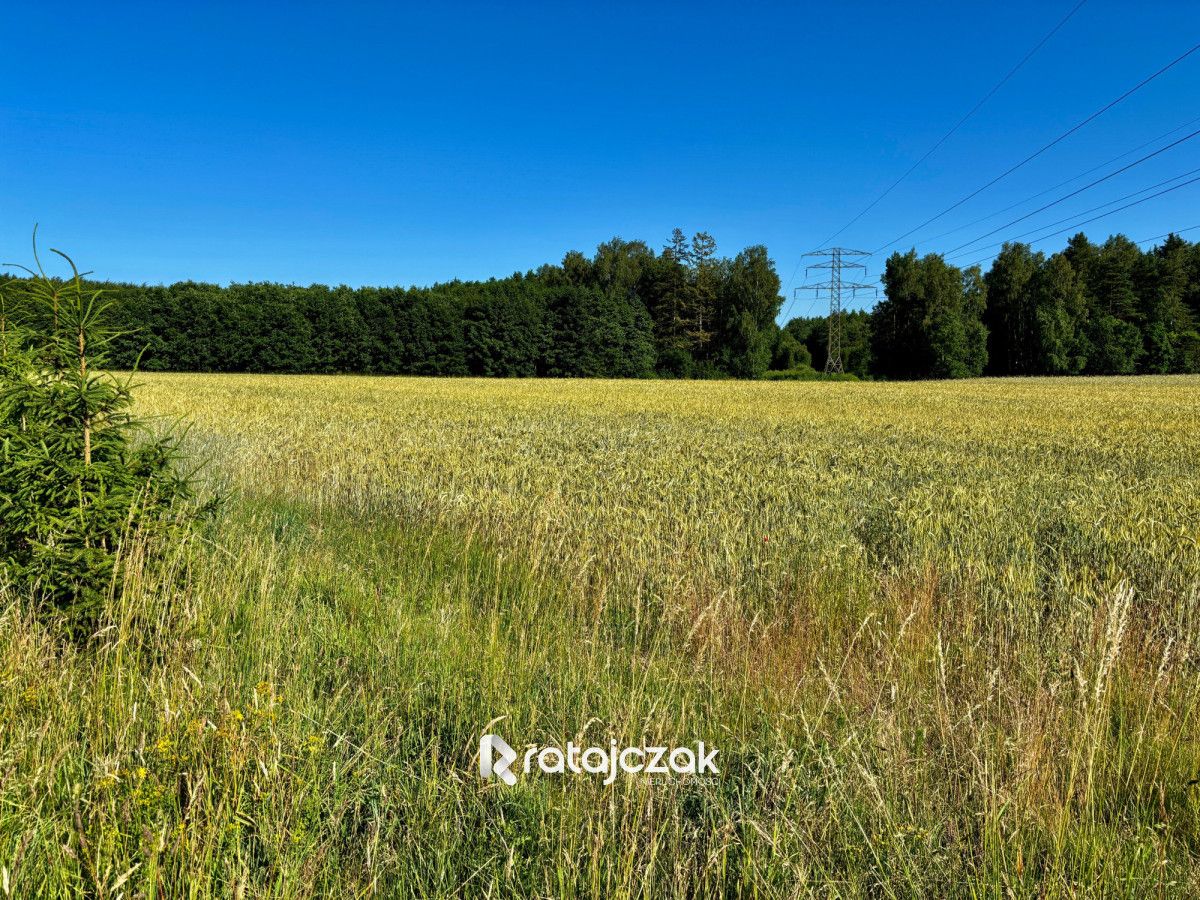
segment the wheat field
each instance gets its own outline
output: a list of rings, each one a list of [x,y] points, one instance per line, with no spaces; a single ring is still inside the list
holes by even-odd
[[[91,654],[59,649],[13,596],[0,613],[0,887],[11,896],[954,897],[1196,896],[1200,885],[1200,377],[985,380],[921,384],[557,381],[271,376],[140,375],[138,411],[188,423],[186,444],[207,485],[224,499],[218,518],[160,565],[128,568],[129,587]],[[512,787],[479,779],[475,754],[487,726],[517,743],[696,741],[721,749],[715,780],[531,776]]]

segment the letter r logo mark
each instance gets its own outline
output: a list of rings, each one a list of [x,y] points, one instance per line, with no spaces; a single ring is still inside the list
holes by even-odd
[[[488,734],[481,737],[479,748],[480,772],[482,778],[489,779],[494,776],[499,778],[506,784],[511,786],[516,784],[516,775],[511,771],[510,766],[517,758],[516,752],[498,735]]]

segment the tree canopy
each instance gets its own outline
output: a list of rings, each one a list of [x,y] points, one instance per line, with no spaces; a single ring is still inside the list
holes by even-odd
[[[846,313],[843,325],[843,354],[846,371],[859,375],[898,379],[967,377],[978,375],[1158,374],[1200,372],[1200,246],[1173,235],[1146,252],[1120,234],[1098,245],[1079,233],[1061,251],[1048,256],[1020,243],[1006,244],[986,272],[949,266],[940,255],[893,254],[884,265],[884,296],[871,312]],[[783,329],[805,345],[818,369],[824,365],[827,338],[824,318],[793,319]]]
[[[112,300],[118,332],[110,361],[117,368],[131,368],[140,357],[142,369],[171,371],[593,377],[711,376],[758,377],[768,368],[778,329],[775,322],[781,303],[779,278],[764,246],[750,247],[730,259],[717,256],[715,239],[703,231],[688,239],[679,229],[661,253],[642,242],[617,238],[600,245],[591,258],[573,250],[558,264],[483,282],[454,281],[425,288],[360,288],[253,283],[224,286],[191,281],[162,286],[98,283]]]
[[[114,302],[113,366],[129,369],[140,356],[143,369],[213,372],[342,373],[525,377],[761,377],[767,370],[821,371],[827,358],[828,330],[825,317],[793,318],[780,329],[781,283],[765,246],[751,246],[731,257],[717,256],[716,241],[705,231],[689,237],[678,228],[658,251],[646,243],[615,238],[598,246],[592,256],[571,250],[559,264],[482,282],[453,281],[422,288],[179,283],[166,286],[98,284]],[[1006,244],[987,271],[957,268],[937,254],[895,253],[884,263],[882,296],[874,309],[844,312],[842,340],[844,370],[859,377],[899,379],[1021,375],[1175,373],[1200,371],[1200,246],[1174,235],[1147,251],[1120,235],[1096,245],[1081,233],[1049,257],[1024,244]]]

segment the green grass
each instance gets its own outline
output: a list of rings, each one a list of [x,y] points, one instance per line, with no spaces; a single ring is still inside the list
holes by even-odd
[[[602,400],[593,385],[214,377],[157,379],[146,389],[156,411],[195,410],[194,447],[211,458],[207,476],[231,494],[219,521],[159,565],[137,566],[91,651],[56,647],[14,594],[5,595],[0,620],[0,886],[13,896],[957,897],[1194,896],[1200,888],[1200,742],[1194,505],[1153,506],[1158,496],[1193,496],[1195,441],[1172,412],[1197,403],[1194,379],[1129,382],[1123,399],[1099,401],[1087,382],[1013,382],[1016,398],[990,386],[764,385],[631,385]],[[705,742],[720,749],[716,781],[530,776],[511,788],[479,779],[474,758],[482,729],[501,715],[495,729],[513,744]],[[756,429],[780,439],[792,428],[811,435],[765,494],[729,464],[770,446]],[[860,439],[841,452],[857,476],[797,484],[803,465],[826,466],[831,435],[811,436],[818,418]],[[634,522],[668,483],[674,508],[704,514],[678,524],[664,512],[644,543]],[[827,535],[785,540],[784,514],[803,518],[806,504],[830,518]],[[1061,441],[1075,458],[1043,456],[1040,470],[1013,465],[1021,450]],[[331,417],[304,405],[310,391],[338,389]],[[689,479],[681,453],[703,453],[713,476]],[[646,478],[606,480],[596,472],[641,464]],[[752,533],[753,548],[735,532],[754,517],[774,523]],[[1086,527],[1098,508],[1126,517]],[[608,526],[624,515],[632,524],[613,537]]]

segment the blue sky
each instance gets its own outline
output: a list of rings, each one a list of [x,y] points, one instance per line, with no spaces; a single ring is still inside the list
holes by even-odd
[[[31,226],[103,277],[141,282],[274,280],[293,283],[420,284],[522,271],[618,235],[662,246],[673,227],[713,232],[723,252],[766,243],[788,289],[804,281],[799,256],[843,225],[913,163],[1074,5],[1075,0],[1001,3],[713,4],[365,4],[359,3],[9,4],[0,64],[0,256],[25,262]],[[873,250],[971,191],[1200,41],[1200,4],[1192,0],[1091,1],[947,143],[837,242]],[[1200,117],[1199,52],[1074,136],[902,246],[995,212]],[[1200,137],[987,241],[998,240],[1200,168]],[[1199,182],[1086,227],[1097,238],[1121,230],[1136,240],[1200,223]],[[945,251],[1038,205],[1034,203],[917,248]],[[866,280],[876,280],[883,259],[874,257]],[[788,312],[808,312],[813,301],[800,300]],[[1045,195],[1043,203],[1084,182]]]

